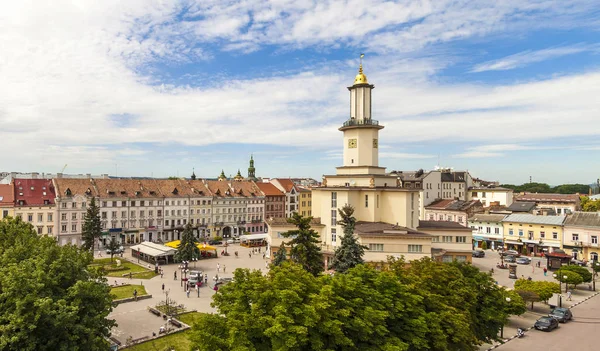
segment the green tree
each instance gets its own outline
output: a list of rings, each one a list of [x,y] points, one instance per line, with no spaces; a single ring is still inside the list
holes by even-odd
[[[364,263],[363,258],[365,249],[369,249],[366,246],[360,245],[354,233],[356,220],[353,214],[355,209],[351,206],[346,204],[345,206],[338,210],[341,220],[337,222],[343,227],[344,234],[341,240],[341,245],[336,248],[332,262],[330,267],[340,273],[344,273],[349,269]]]
[[[104,279],[94,270],[88,270],[87,266],[92,262],[92,255],[87,251],[72,245],[58,246],[54,238],[38,236],[31,225],[23,222],[19,219],[0,220],[0,350],[107,350],[109,345],[106,339],[110,334],[110,329],[115,325],[114,321],[106,318],[112,309],[112,301],[109,287]]]
[[[556,276],[555,279],[562,283],[569,284],[570,284],[576,287],[577,285],[582,283],[584,281],[583,280],[582,276],[575,272],[561,268],[555,272]],[[563,277],[567,277],[566,279]]]
[[[521,315],[526,312],[525,300],[517,291],[513,290],[504,290],[503,293],[506,302],[506,298],[510,298],[510,301],[506,303],[504,312],[508,315]]]
[[[283,264],[287,259],[287,250],[285,247],[285,243],[282,242],[277,252],[275,253],[274,258],[272,262],[272,266],[279,266]]]
[[[199,316],[197,321],[192,327],[192,331],[190,334],[190,340],[193,345],[193,350],[206,351],[226,351],[230,350],[228,341],[229,333],[227,318],[216,314],[204,313]]]
[[[561,270],[565,270],[574,272],[580,275],[582,279],[582,282],[587,282],[587,283],[591,282],[593,277],[592,272],[586,267],[584,267],[576,265],[567,265],[569,266],[565,266],[561,267]]]
[[[115,253],[120,247],[119,243],[118,243],[114,237],[111,237],[111,239],[108,244],[106,249],[110,251],[110,255],[111,263],[113,262],[113,257]]]
[[[516,290],[516,293],[521,297],[523,301],[527,302],[531,302],[531,308],[533,311],[534,303],[540,301],[540,298],[538,294],[532,291],[528,290]]]
[[[584,212],[596,212],[600,211],[600,200],[592,200],[588,197],[586,196],[580,196],[581,202],[581,207]]]
[[[324,267],[323,256],[319,246],[320,242],[320,237],[318,233],[311,228],[310,223],[313,217],[304,217],[299,214],[294,212],[291,218],[287,218],[287,222],[295,225],[297,229],[288,231],[281,234],[284,238],[293,238],[286,244],[290,245],[290,251],[289,253],[291,261],[297,263],[313,275],[317,275],[324,271]]]
[[[560,288],[559,284],[553,282],[541,281],[531,281],[524,279],[518,279],[513,286],[516,291],[527,291],[535,293],[539,296],[540,301],[546,301],[555,293],[560,293]]]
[[[577,193],[582,194],[588,194],[589,192],[590,187],[589,185],[581,184],[563,184],[552,188],[552,192],[554,193],[565,194],[573,194]]]
[[[82,247],[86,250],[93,251],[96,241],[102,234],[102,229],[100,216],[99,212],[99,208],[96,204],[95,198],[93,196],[87,208],[82,229],[82,240],[83,242]]]
[[[482,250],[486,250],[488,249],[487,242],[485,241],[483,241],[481,247]]]
[[[189,222],[185,227],[181,237],[181,240],[177,248],[177,251],[174,258],[179,262],[186,261],[190,261],[194,258],[200,258],[200,251],[197,246],[198,242],[196,238],[193,234],[193,230],[191,225]]]

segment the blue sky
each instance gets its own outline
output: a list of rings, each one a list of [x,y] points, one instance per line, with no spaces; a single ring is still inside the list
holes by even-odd
[[[386,128],[380,132],[380,164],[391,170],[431,169],[437,165],[468,170],[476,177],[508,183],[521,183],[532,180],[554,184],[570,182],[590,183],[600,176],[597,160],[600,149],[600,64],[600,6],[592,1],[444,1],[295,1],[221,0],[187,1],[108,0],[102,1],[7,2],[0,5],[0,123],[0,139],[5,150],[0,156],[0,170],[57,172],[67,163],[67,173],[106,173],[124,176],[189,176],[193,167],[200,177],[216,177],[222,169],[233,176],[239,168],[245,174],[250,154],[254,154],[259,177],[322,177],[341,165],[342,135],[337,129],[349,115],[347,88],[354,81],[360,52],[366,53],[364,67],[370,83],[375,84],[373,114]]]

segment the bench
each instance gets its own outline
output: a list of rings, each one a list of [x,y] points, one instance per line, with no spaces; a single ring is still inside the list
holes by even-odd
[[[160,316],[163,314],[158,310],[153,308],[149,308],[149,311],[157,316],[161,317]]]
[[[183,327],[182,326],[182,324],[178,321],[175,319],[171,319],[170,323],[175,326],[179,328]]]

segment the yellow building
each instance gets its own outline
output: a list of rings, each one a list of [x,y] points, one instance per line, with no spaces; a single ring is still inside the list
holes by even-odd
[[[359,222],[369,223],[378,228],[374,232],[368,229],[368,234],[361,235],[357,232],[360,241],[365,245],[375,245],[373,250],[364,256],[366,260],[380,261],[387,256],[403,256],[412,258],[431,257],[431,237],[425,240],[423,234],[416,231],[419,221],[419,189],[403,189],[400,179],[395,175],[387,175],[384,167],[380,167],[378,161],[379,139],[379,131],[384,128],[379,122],[371,118],[371,93],[374,86],[368,83],[367,78],[363,72],[362,64],[352,86],[347,88],[350,92],[350,116],[339,129],[343,134],[343,166],[337,168],[336,175],[324,175],[321,186],[311,188],[311,214],[319,219],[322,226],[318,230],[321,236],[322,248],[325,255],[326,265],[335,249],[341,242],[340,237],[343,233],[342,228],[338,223],[338,210],[348,204],[355,208],[354,216]],[[269,228],[273,253],[278,248],[276,234]],[[301,205],[303,200],[300,196]]]
[[[304,217],[312,216],[312,193],[310,188],[298,186],[299,196],[299,201],[298,213]]]
[[[526,214],[511,214],[502,220],[504,236],[504,247],[507,249],[513,249],[521,252],[526,251],[528,255],[538,255],[543,252],[547,253],[562,248],[563,232],[563,224],[565,220],[565,216],[553,216]]]

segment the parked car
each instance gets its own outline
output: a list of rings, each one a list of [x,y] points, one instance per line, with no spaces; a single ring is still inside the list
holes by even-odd
[[[587,266],[586,262],[579,260],[576,259],[572,259],[571,262],[571,264],[576,265],[583,266],[583,267]]]
[[[203,282],[203,272],[201,271],[192,271],[189,273],[188,280],[188,285],[191,287],[195,287],[197,282],[200,282],[200,286],[202,286]]]
[[[518,251],[514,250],[504,250],[506,251],[502,251],[501,254],[503,256],[509,256],[520,257],[520,253]]]
[[[120,254],[124,252],[124,250],[122,246],[121,246],[115,250],[114,253],[115,254]],[[106,254],[110,255],[113,252],[109,249],[106,249]]]
[[[504,257],[504,262],[507,263],[515,263],[516,261],[516,260],[515,256],[509,255]]]
[[[539,318],[535,323],[534,326],[535,329],[543,331],[550,331],[559,327],[559,322],[556,318],[548,316],[547,316]]]
[[[566,308],[556,308],[551,311],[550,316],[558,320],[559,322],[564,323],[572,319],[573,317],[571,310]]]
[[[531,263],[531,259],[527,257],[520,257],[516,259],[516,263],[519,264],[527,265]]]
[[[207,243],[210,245],[221,245],[224,243],[220,240],[211,240]]]
[[[482,250],[473,250],[472,255],[472,257],[476,257],[481,258],[485,257],[485,252]]]

